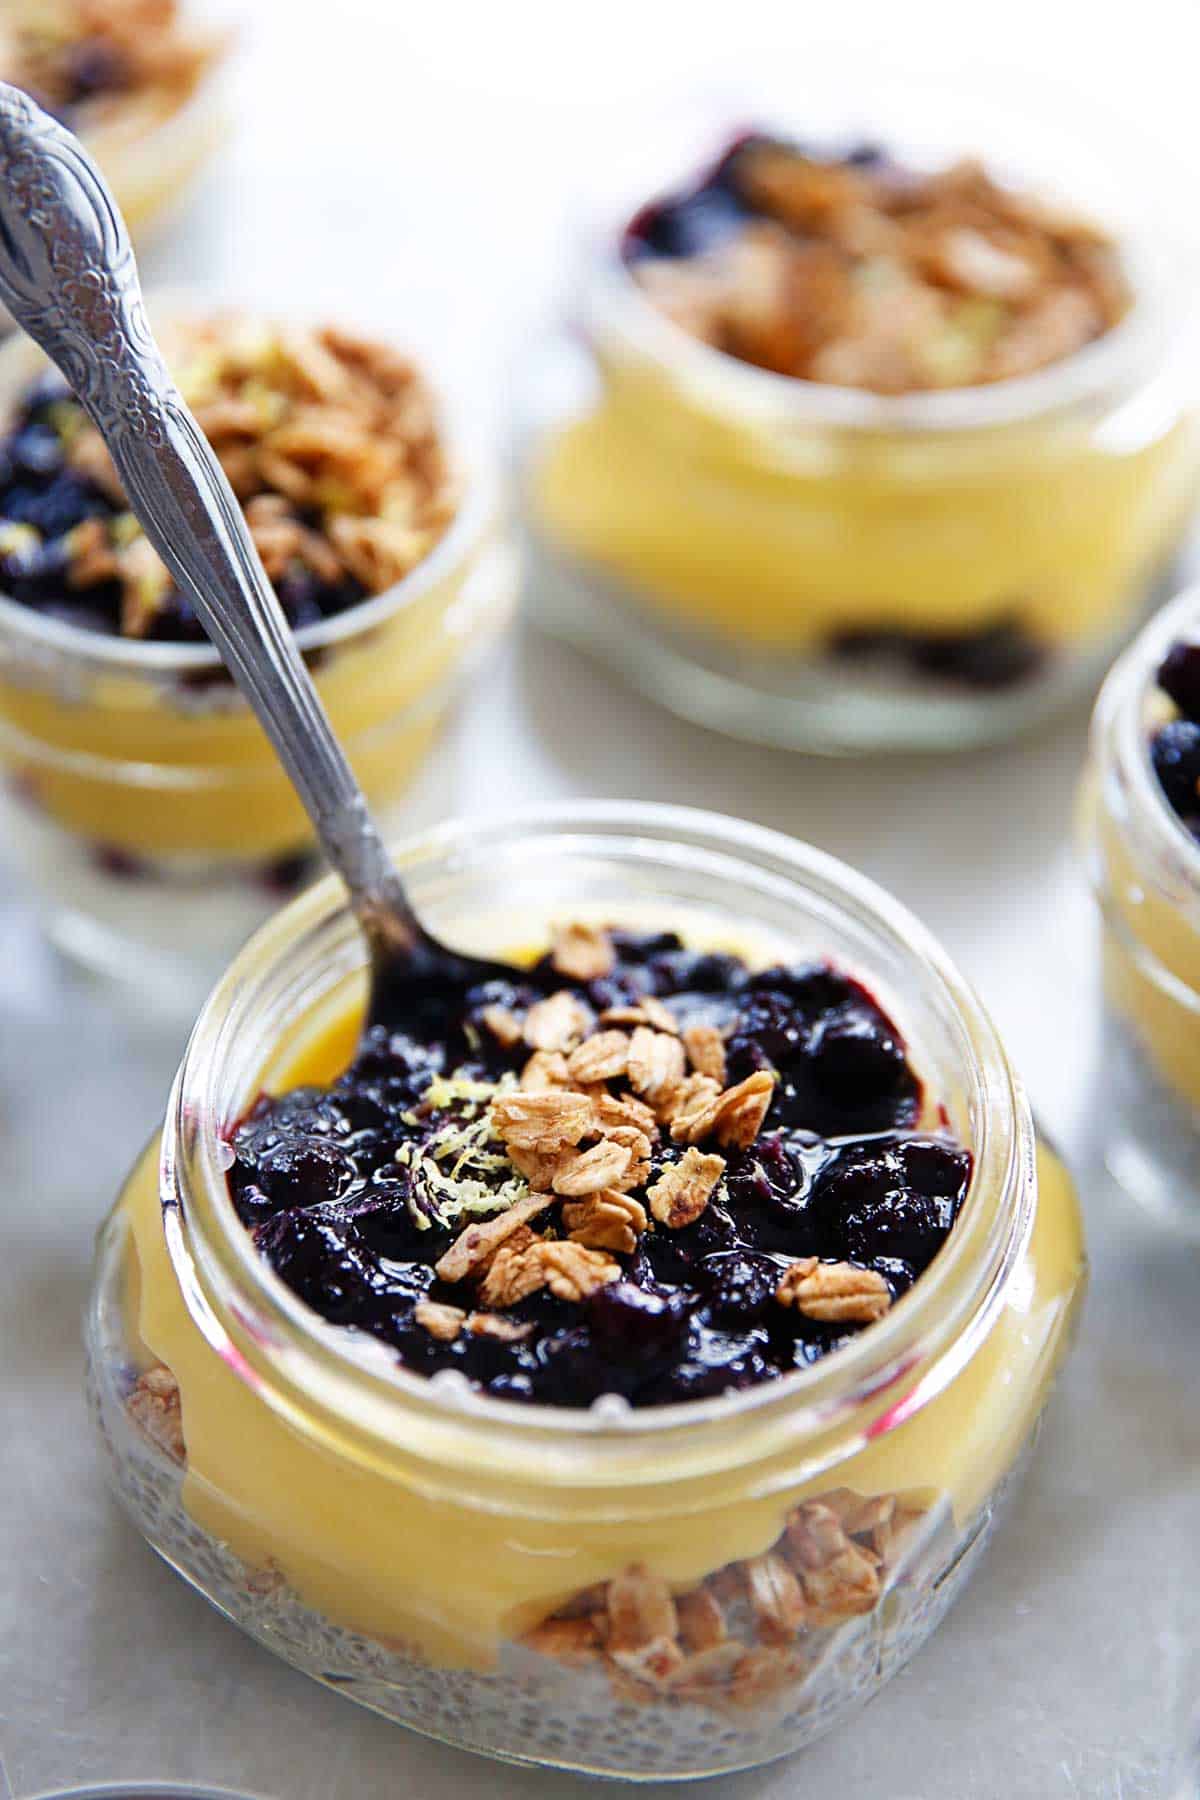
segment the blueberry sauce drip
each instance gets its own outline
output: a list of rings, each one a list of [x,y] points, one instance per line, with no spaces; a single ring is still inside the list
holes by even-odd
[[[112,636],[121,633],[122,585],[114,578],[91,580],[73,571],[70,533],[89,519],[108,525],[129,511],[88,476],[70,466],[68,441],[85,416],[67,386],[49,374],[30,387],[0,444],[0,592],[44,616],[81,629]],[[349,576],[337,581],[323,580],[297,563],[274,583],[289,624],[296,630],[342,613],[366,597],[367,588]],[[204,643],[208,640],[188,600],[172,586],[162,599],[145,634],[146,641]],[[33,535],[5,532],[10,525],[31,528]],[[304,517],[302,522],[320,528],[318,517]]]
[[[1178,715],[1155,729],[1150,742],[1151,763],[1168,803],[1192,837],[1200,843],[1200,644],[1181,641],[1171,647],[1157,672],[1157,685],[1178,708]]]
[[[709,1396],[771,1380],[820,1359],[857,1333],[857,1325],[818,1323],[773,1298],[783,1269],[800,1256],[853,1261],[880,1273],[895,1299],[927,1268],[954,1224],[971,1176],[971,1155],[945,1134],[920,1134],[921,1088],[895,1027],[860,983],[824,964],[750,972],[735,956],[689,951],[675,934],[611,933],[617,957],[611,975],[585,983],[565,982],[595,1013],[652,995],[666,1002],[680,1024],[716,1024],[726,1035],[728,1082],[765,1068],[778,1078],[760,1136],[748,1149],[726,1149],[726,1179],[697,1220],[677,1231],[654,1226],[619,1261],[622,1275],[581,1302],[566,1302],[543,1288],[507,1310],[506,1317],[533,1327],[520,1343],[464,1333],[450,1343],[433,1337],[413,1316],[422,1299],[470,1309],[470,1282],[439,1281],[434,1266],[467,1222],[443,1224],[405,1146],[428,1146],[463,1114],[462,1078],[492,1083],[520,1071],[530,1051],[500,1045],[486,1026],[485,1009],[502,1006],[517,1014],[546,992],[547,964],[533,971],[529,986],[496,982],[429,996],[408,1032],[373,1026],[351,1067],[327,1089],[303,1088],[257,1102],[236,1131],[230,1185],[236,1211],[272,1268],[300,1298],[331,1322],[374,1335],[419,1373],[454,1369],[494,1396],[577,1408],[613,1392],[640,1406]],[[652,1152],[651,1183],[684,1152],[664,1133]],[[537,1222],[537,1230],[560,1230],[557,1199]]]
[[[1042,671],[1047,657],[1046,647],[1033,638],[1015,617],[992,622],[973,632],[920,633],[891,630],[855,630],[837,634],[831,646],[835,655],[858,661],[880,660],[903,666],[909,673],[953,683],[976,692],[997,692],[1022,683]]]

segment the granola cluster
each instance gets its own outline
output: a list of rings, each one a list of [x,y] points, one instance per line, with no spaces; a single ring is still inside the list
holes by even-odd
[[[854,977],[821,962],[754,969],[727,952],[689,950],[673,932],[642,934],[571,923],[532,967],[477,984],[451,973],[409,998],[402,1017],[370,1027],[351,1066],[329,1086],[261,1097],[233,1134],[229,1180],[234,1207],[261,1255],[302,1300],[336,1324],[378,1336],[417,1374],[457,1374],[493,1398],[577,1408],[616,1397],[635,1407],[682,1403],[775,1379],[808,1366],[883,1319],[940,1250],[966,1194],[972,1158],[947,1132],[921,1132],[922,1091],[895,1025]]]
[[[484,1011],[485,1026],[506,1049],[521,1044],[529,1053],[515,1088],[496,1092],[489,1106],[490,1129],[531,1191],[493,1219],[467,1226],[434,1266],[440,1282],[474,1282],[483,1313],[439,1305],[417,1309],[417,1320],[442,1341],[487,1328],[495,1313],[518,1304],[544,1287],[562,1301],[582,1302],[623,1273],[613,1254],[632,1255],[646,1231],[677,1231],[695,1225],[721,1187],[727,1166],[722,1150],[749,1151],[764,1124],[774,1088],[773,1075],[762,1069],[726,1087],[723,1035],[712,1025],[680,1026],[670,1008],[653,996],[593,1013],[572,989],[562,988],[531,1005],[523,1014],[495,1004]],[[891,1290],[877,1271],[808,1256],[779,1269],[774,1301],[823,1323],[868,1324],[882,1317],[891,1304]],[[561,975],[612,969],[612,950],[606,934],[573,924],[556,939],[551,961]],[[656,1152],[665,1143],[685,1148],[671,1161],[656,1162]]]
[[[411,361],[385,346],[329,325],[303,329],[240,314],[223,314],[177,324],[170,344],[176,377],[245,511],[251,535],[292,625],[299,627],[329,617],[401,580],[427,555],[453,520],[458,498],[428,385]],[[9,432],[0,476],[0,580],[13,597],[127,637],[199,640],[204,634],[132,515],[103,440],[65,387],[42,381],[29,392]]]
[[[581,1591],[523,1638],[528,1648],[572,1666],[605,1666],[621,1696],[637,1703],[674,1702],[738,1708],[763,1702],[803,1677],[809,1662],[812,1634],[875,1610],[923,1515],[890,1494],[866,1498],[843,1486],[794,1507],[780,1537],[766,1554],[727,1565],[694,1587],[674,1593],[660,1576],[638,1563],[610,1582]]]
[[[841,1486],[794,1506],[777,1541],[760,1556],[727,1564],[693,1587],[674,1592],[660,1576],[639,1562],[609,1581],[579,1591],[521,1639],[526,1647],[569,1666],[605,1668],[621,1698],[640,1704],[671,1703],[746,1708],[768,1700],[805,1676],[813,1651],[813,1636],[873,1611],[900,1573],[925,1514],[891,1493],[868,1497]],[[126,1404],[135,1422],[174,1463],[186,1463],[177,1380],[163,1364],[154,1364],[137,1377]],[[476,1314],[442,1318],[456,1310],[426,1302],[427,1328],[436,1334],[465,1330],[499,1337],[519,1328],[500,1317]],[[273,1591],[286,1583],[277,1566],[270,1564],[248,1575],[248,1587],[257,1593]]]
[[[179,0],[8,0],[0,26],[0,66],[4,79],[29,91],[37,101],[58,116],[101,125],[134,96],[157,95],[165,103],[182,100],[192,91],[220,50],[219,40],[191,25]]]
[[[925,173],[899,165],[874,148],[830,160],[769,137],[751,137],[737,144],[697,188],[645,209],[631,225],[625,248],[635,279],[653,303],[689,333],[741,360],[786,376],[889,394],[990,383],[1033,372],[1072,354],[1116,325],[1132,304],[1130,286],[1115,242],[1095,222],[998,183],[976,160]]]

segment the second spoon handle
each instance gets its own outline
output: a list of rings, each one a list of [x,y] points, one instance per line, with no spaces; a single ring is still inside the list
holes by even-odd
[[[117,206],[90,158],[74,138],[17,89],[0,83],[0,299],[65,376],[98,428],[145,534],[188,600],[265,729],[306,808],[324,853],[347,885],[356,912],[379,953],[423,934],[296,645],[224,472],[170,377],[147,322],[131,244]]]

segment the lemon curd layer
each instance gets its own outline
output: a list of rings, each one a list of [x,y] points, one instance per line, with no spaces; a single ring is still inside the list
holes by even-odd
[[[1055,417],[974,431],[909,433],[795,427],[762,435],[691,400],[662,372],[634,361],[605,364],[601,396],[591,411],[547,441],[532,472],[533,512],[554,544],[592,563],[664,613],[740,644],[761,650],[807,652],[848,631],[965,632],[1009,621],[1050,647],[1103,636],[1117,627],[1177,540],[1200,484],[1200,430],[1190,417],[1155,435],[1098,431],[1095,421]]]
[[[228,685],[164,692],[149,677],[96,663],[78,700],[45,674],[0,658],[0,759],[26,795],[58,824],[81,837],[138,855],[208,854],[233,858],[271,856],[309,842],[312,830],[257,721]],[[481,554],[453,564],[409,604],[316,655],[312,672],[325,705],[371,803],[384,806],[408,785],[426,751],[449,698],[450,684],[469,647],[469,635],[494,629],[505,601]]]
[[[642,1560],[682,1589],[733,1560],[760,1554],[774,1542],[795,1502],[837,1485],[866,1494],[897,1493],[924,1507],[948,1500],[958,1523],[969,1522],[1011,1466],[1043,1403],[1078,1296],[1084,1256],[1075,1195],[1062,1166],[1043,1148],[1039,1154],[1039,1198],[1032,1232],[987,1339],[945,1389],[899,1424],[895,1394],[868,1447],[804,1486],[786,1482],[791,1459],[786,1428],[748,1465],[691,1469],[681,1481],[650,1433],[624,1484],[599,1490],[586,1471],[549,1481],[494,1452],[466,1469],[439,1460],[437,1428],[415,1414],[401,1450],[386,1458],[346,1457],[275,1410],[209,1344],[185,1307],[164,1238],[154,1151],[146,1152],[117,1204],[127,1232],[127,1294],[143,1354],[170,1367],[179,1384],[187,1462],[182,1501],[196,1523],[256,1569],[270,1564],[303,1600],[342,1626],[404,1646],[436,1665],[487,1667],[501,1646],[577,1591]],[[358,1015],[351,1013],[282,1068],[278,1086],[329,1082],[345,1067],[357,1035]]]
[[[1099,854],[1105,873],[1104,903],[1109,913],[1103,939],[1103,967],[1106,994],[1115,1011],[1129,1024],[1160,1078],[1188,1104],[1200,1110],[1200,922],[1184,882],[1173,893],[1152,875],[1141,872],[1117,823],[1085,795],[1085,813],[1095,811]],[[1183,845],[1180,854],[1200,855]]]

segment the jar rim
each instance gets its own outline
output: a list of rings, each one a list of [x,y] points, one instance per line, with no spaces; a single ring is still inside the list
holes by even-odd
[[[785,425],[825,426],[871,433],[961,432],[1011,425],[1065,410],[1114,390],[1124,377],[1159,368],[1183,333],[1171,320],[1159,260],[1126,244],[1123,251],[1135,293],[1133,305],[1116,325],[1069,355],[1028,374],[984,384],[888,395],[784,374],[747,363],[695,337],[657,308],[638,286],[620,253],[610,248],[595,258],[582,302],[584,327],[602,341],[609,333],[635,354],[657,364],[710,403],[753,419],[771,416]]]
[[[1170,647],[1183,637],[1200,641],[1200,581],[1184,589],[1151,619],[1111,668],[1097,700],[1091,730],[1093,756],[1103,780],[1106,769],[1116,775],[1124,803],[1123,816],[1136,833],[1139,846],[1154,864],[1186,882],[1200,907],[1200,846],[1173,810],[1155,774],[1150,754],[1149,714],[1159,666]]]
[[[301,654],[325,650],[372,631],[416,603],[449,572],[469,556],[496,517],[498,502],[495,478],[478,450],[463,473],[462,492],[452,520],[436,543],[404,577],[379,593],[366,596],[340,614],[301,627],[292,633]],[[80,664],[100,666],[135,677],[163,677],[201,674],[221,668],[221,656],[212,643],[176,643],[110,636],[40,614],[0,590],[0,634]],[[251,310],[266,317],[280,316],[267,305],[207,294],[203,290],[160,288],[146,294],[150,315],[166,321],[202,311]],[[47,365],[45,357],[29,341],[20,338],[0,347],[0,378],[5,406],[19,392],[25,370]],[[460,443],[466,433],[448,426]],[[439,407],[448,415],[446,399],[439,394]]]
[[[202,1332],[236,1370],[257,1359],[280,1385],[268,1395],[261,1365],[254,1379],[264,1396],[310,1425],[314,1392],[325,1389],[325,1435],[361,1428],[402,1444],[417,1417],[473,1442],[548,1454],[579,1479],[575,1450],[619,1464],[654,1438],[691,1446],[730,1423],[740,1426],[736,1447],[724,1446],[721,1467],[760,1453],[764,1435],[818,1442],[859,1414],[864,1440],[912,1415],[950,1381],[986,1336],[1031,1228],[1036,1190],[1033,1125],[1024,1091],[980,1002],[933,937],[898,901],[827,853],[761,827],[692,808],[593,800],[507,813],[487,822],[451,823],[395,849],[409,879],[423,867],[452,877],[465,856],[548,836],[602,855],[619,840],[678,858],[706,859],[771,878],[843,909],[921,972],[970,1048],[976,1139],[973,1178],[960,1219],[933,1263],[883,1320],[816,1364],[747,1389],[662,1406],[574,1409],[499,1400],[462,1382],[415,1374],[382,1344],[330,1324],[292,1293],[259,1255],[234,1210],[228,1187],[227,1115],[216,1090],[230,1044],[263,997],[266,981],[313,958],[332,924],[346,929],[356,952],[362,950],[336,878],[330,877],[278,914],[252,938],[207,1000],[184,1054],[164,1129],[160,1189],[168,1246],[185,1302]]]

